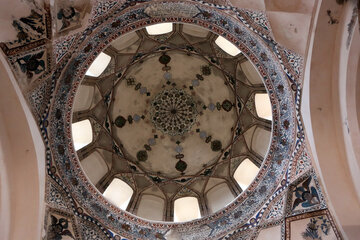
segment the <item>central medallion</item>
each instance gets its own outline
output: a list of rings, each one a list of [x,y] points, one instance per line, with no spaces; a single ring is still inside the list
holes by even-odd
[[[195,121],[198,114],[196,104],[192,97],[182,90],[175,88],[164,90],[156,95],[154,99],[151,103],[151,108],[150,112],[152,121],[156,128],[164,133],[171,136],[182,135],[190,130]]]

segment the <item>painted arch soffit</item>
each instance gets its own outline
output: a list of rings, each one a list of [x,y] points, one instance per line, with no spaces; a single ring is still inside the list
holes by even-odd
[[[206,5],[195,2],[170,2],[166,3],[126,2],[113,8],[112,13],[91,25],[76,37],[72,44],[72,53],[67,55],[61,60],[52,76],[52,84],[57,86],[54,92],[52,105],[44,111],[49,111],[49,116],[44,114],[40,127],[43,132],[45,141],[49,141],[48,164],[49,176],[61,184],[68,194],[75,215],[83,219],[95,222],[105,232],[110,229],[124,237],[154,239],[167,233],[170,228],[178,232],[187,239],[204,238],[210,239],[219,237],[240,227],[247,228],[255,227],[261,220],[263,214],[257,214],[266,202],[270,202],[274,192],[282,191],[289,185],[290,179],[285,173],[292,167],[292,160],[303,141],[300,113],[298,112],[299,106],[300,86],[297,79],[285,65],[281,63],[281,47],[268,36],[258,31],[248,23],[228,15],[229,11],[240,14],[236,9],[221,9],[215,5]],[[113,40],[121,35],[159,22],[174,22],[196,24],[226,38],[235,44],[248,58],[256,67],[262,76],[269,95],[273,110],[273,128],[271,144],[262,166],[255,180],[244,193],[224,209],[207,217],[185,223],[152,222],[141,219],[110,205],[88,180],[81,169],[71,138],[71,127],[72,107],[76,91],[89,66],[98,54]]]

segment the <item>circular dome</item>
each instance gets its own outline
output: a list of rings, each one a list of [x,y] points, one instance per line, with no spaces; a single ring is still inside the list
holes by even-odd
[[[263,211],[272,195],[285,190],[290,178],[287,171],[296,152],[297,136],[302,137],[302,129],[297,129],[297,112],[296,98],[300,93],[297,83],[290,81],[285,72],[290,69],[283,65],[282,57],[276,53],[280,47],[266,35],[257,34],[258,30],[247,23],[248,18],[245,11],[233,11],[234,15],[229,15],[227,10],[224,11],[195,2],[135,2],[115,7],[112,12],[99,22],[92,24],[75,38],[71,52],[61,62],[51,78],[54,87],[53,102],[42,124],[47,127],[44,131],[44,136],[49,135],[48,173],[56,182],[61,177],[61,182],[69,196],[73,213],[80,218],[94,223],[110,238],[115,233],[125,238],[152,239],[166,238],[168,234],[173,233],[185,239],[217,239],[231,235],[236,237],[236,232],[257,227],[265,216]],[[256,118],[248,118],[240,114],[238,118],[244,125],[238,124],[234,133],[239,133],[234,140],[231,153],[222,152],[219,159],[223,164],[215,164],[205,167],[199,174],[189,179],[182,176],[177,178],[164,178],[160,175],[150,175],[125,158],[121,151],[123,146],[114,141],[112,135],[112,128],[117,128],[108,115],[112,94],[111,87],[116,79],[127,74],[120,70],[147,57],[144,53],[157,47],[147,43],[138,49],[137,45],[123,49],[123,56],[114,58],[110,46],[116,45],[114,40],[121,36],[132,38],[127,33],[135,31],[136,38],[155,40],[163,52],[179,42],[177,38],[164,44],[177,28],[171,23],[171,34],[165,32],[160,35],[150,35],[143,27],[162,22],[177,22],[198,25],[229,40],[241,50],[241,55],[222,41],[218,42],[223,48],[217,47],[218,35],[210,39],[200,33],[187,34],[185,48],[190,55],[204,56],[215,66],[233,73],[234,79],[229,81],[240,97],[241,109],[250,112]],[[175,212],[180,203],[194,202],[195,198],[198,204],[201,219],[174,224],[182,215]],[[123,186],[123,182],[129,186],[125,192],[129,193],[122,204],[109,199],[114,194],[108,194],[112,187]],[[266,93],[263,82],[270,96],[272,118],[268,115],[270,111],[259,111],[256,99],[267,99],[261,94]],[[261,167],[255,178],[240,179],[245,165],[251,165],[253,169]],[[71,124],[76,123],[84,129],[90,127],[92,131],[89,138],[84,139],[70,136],[82,132]],[[267,151],[267,141],[257,141],[271,136],[271,142]],[[99,62],[108,63],[103,73]],[[220,201],[213,196],[231,196]],[[147,220],[155,216],[163,222]],[[198,192],[193,196],[189,196],[189,189]],[[138,37],[139,30],[145,32],[145,36]],[[151,205],[150,218],[145,215],[149,209]],[[222,49],[227,49],[228,55],[224,54]],[[119,119],[122,125],[127,119]],[[183,28],[184,36],[189,29]],[[78,102],[75,98],[88,100]],[[205,45],[210,42],[210,50]],[[264,120],[272,119],[272,123]],[[209,202],[209,198],[217,201]],[[234,178],[228,178],[225,173]],[[238,71],[240,64],[242,71]],[[241,190],[246,188],[241,195]]]
[[[208,30],[192,25],[166,23],[166,26],[151,26],[159,29],[144,28],[117,38],[101,53],[90,67],[76,94],[73,109],[73,137],[76,150],[83,169],[90,180],[107,199],[117,206],[146,219],[165,221],[185,221],[206,216],[223,208],[247,188],[255,177],[267,152],[271,136],[271,105],[260,75],[249,60],[231,43]],[[192,207],[184,208],[181,204],[188,204],[185,198],[190,198]],[[90,136],[90,140],[82,139],[81,136]]]

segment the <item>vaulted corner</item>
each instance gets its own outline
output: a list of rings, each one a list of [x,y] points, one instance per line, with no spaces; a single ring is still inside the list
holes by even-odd
[[[21,1],[10,2],[8,10],[0,9],[2,64],[0,68],[2,90],[0,109],[0,177],[0,239],[114,239],[118,240],[135,239],[198,239],[358,239],[359,176],[357,147],[358,140],[358,89],[359,32],[358,9],[353,1],[341,3],[322,1],[245,0],[121,1]]]

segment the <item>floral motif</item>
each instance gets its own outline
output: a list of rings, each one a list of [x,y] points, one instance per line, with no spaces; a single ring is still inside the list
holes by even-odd
[[[69,36],[64,39],[61,40],[56,43],[55,48],[55,54],[56,62],[58,63],[68,51],[74,42],[76,35],[71,35],[73,36]]]
[[[284,49],[284,53],[286,54],[287,60],[290,65],[298,77],[300,75],[300,71],[302,68],[302,57],[291,51],[286,49]]]
[[[248,16],[251,17],[254,22],[263,28],[268,31],[269,30],[268,21],[264,13],[260,12],[246,11],[245,11]]]
[[[331,228],[331,226],[329,220],[324,216],[319,216],[317,217],[311,218],[309,224],[308,222],[306,230],[302,233],[303,238],[306,240],[321,240],[323,235],[327,236],[328,235]]]
[[[44,51],[40,51],[42,52],[34,53],[36,54],[27,55],[21,58],[17,59],[17,63],[18,63],[22,72],[26,73],[26,75],[29,79],[33,77],[34,74],[38,74],[42,73],[45,69],[45,61],[42,59],[44,55]]]
[[[89,31],[93,33],[89,40],[95,45],[99,44],[99,32],[105,30],[112,33],[122,28],[119,32],[123,33],[129,29],[137,29],[127,14],[134,13],[138,14],[147,13],[154,18],[158,16],[163,17],[162,21],[170,21],[166,16],[171,17],[173,21],[188,21],[195,24],[200,24],[204,27],[220,33],[229,37],[232,33],[234,38],[238,38],[239,46],[248,57],[255,62],[257,69],[261,68],[265,73],[269,73],[270,69],[279,72],[278,76],[267,75],[264,79],[266,86],[272,89],[280,83],[285,86],[285,92],[279,100],[283,105],[287,104],[289,107],[281,110],[278,103],[278,115],[274,116],[274,124],[285,118],[292,119],[295,115],[294,111],[288,110],[295,106],[292,95],[288,94],[287,80],[280,68],[280,64],[272,55],[268,55],[271,59],[266,62],[260,62],[259,51],[268,47],[250,34],[239,34],[247,31],[246,26],[239,24],[232,18],[225,17],[221,13],[202,6],[188,3],[175,4],[169,3],[164,4],[144,3],[148,11],[144,11],[144,7],[134,2],[138,7],[134,10],[129,10],[123,17],[120,11],[114,11],[113,17],[106,21],[111,22],[99,30],[92,26],[86,29],[80,40],[87,38]],[[245,199],[241,196],[221,213],[215,220],[211,217],[206,218],[187,224],[178,224],[173,227],[184,232],[184,239],[218,239],[234,227],[248,219],[261,204],[263,199],[257,199],[258,193],[257,189],[266,184],[277,184],[281,178],[281,174],[289,161],[294,158],[286,158],[282,156],[292,156],[294,147],[294,132],[295,124],[291,124],[289,129],[278,129],[274,132],[273,143],[270,149],[272,158],[284,160],[279,164],[272,164],[271,158],[265,161],[263,166],[273,169],[271,176],[269,171],[260,172],[258,186],[254,187],[253,197]],[[70,191],[74,191],[74,195],[79,204],[91,214],[94,222],[100,220],[99,228],[103,231],[102,225],[108,228],[112,228],[127,237],[135,238],[139,232],[147,227],[151,226],[150,235],[147,239],[155,239],[155,231],[165,231],[166,225],[161,226],[157,223],[149,223],[129,217],[125,212],[113,211],[114,216],[118,219],[117,223],[129,223],[134,230],[131,237],[126,231],[116,227],[113,221],[106,217],[109,209],[108,204],[92,194],[82,179],[81,169],[74,168],[78,160],[70,155],[67,147],[71,144],[64,134],[55,135],[59,129],[67,130],[65,126],[70,126],[65,117],[68,112],[64,111],[57,121],[50,121],[50,127],[40,125],[45,141],[48,141],[47,132],[52,133],[48,136],[58,136],[50,139],[49,150],[46,156],[53,156],[54,162],[61,169],[63,174],[60,178]],[[52,109],[46,117],[54,119],[56,108],[72,109],[67,106],[71,105],[74,91],[69,91],[69,81],[65,81],[66,74],[59,79],[54,98]],[[70,83],[76,84],[80,75],[77,71],[80,67],[85,70],[90,62],[89,53],[85,55],[80,47],[79,54],[73,56],[64,72],[74,76]],[[79,184],[76,188],[68,182],[69,175],[78,174]],[[136,19],[136,24],[144,26],[152,21],[149,16],[144,16],[142,21]],[[243,45],[253,39],[258,47],[250,51]],[[220,31],[225,31],[219,20],[226,18],[230,27],[226,33]],[[240,209],[244,211],[236,220],[232,217],[232,213],[236,212]],[[280,145],[278,141],[280,135],[290,144]],[[223,226],[215,230],[202,227],[206,225],[210,226],[219,225]],[[113,29],[108,26],[117,21],[121,24]],[[193,10],[197,13],[203,11],[208,18],[204,19],[205,14],[188,14]],[[65,146],[66,151],[59,152],[57,146]],[[100,47],[91,51],[91,54],[100,51]],[[98,204],[99,208],[92,207],[95,200]],[[234,26],[240,28],[239,32],[234,32]],[[71,167],[70,171],[65,170],[66,165]],[[72,64],[76,62],[83,63],[76,66]],[[189,17],[183,20],[179,17]],[[53,178],[58,177],[49,173]],[[105,40],[101,38],[101,44]],[[62,163],[66,158],[66,164]],[[88,237],[91,238],[91,232]]]
[[[151,114],[152,120],[156,128],[167,134],[173,136],[178,135],[182,135],[190,130],[196,119],[197,114],[196,105],[192,97],[183,91],[176,88],[171,88],[173,89],[163,91],[157,95],[151,104]]]
[[[310,185],[312,178],[310,175],[302,184],[302,185],[297,187],[294,191],[296,198],[293,204],[292,209],[293,211],[297,206],[301,205],[304,208],[310,207],[320,203],[320,201],[318,193],[315,187]]]
[[[59,10],[57,14],[57,19],[61,21],[62,24],[59,30],[63,30],[70,27],[70,26],[72,22],[76,22],[78,21],[80,17],[80,13],[73,7],[69,6],[70,7],[66,7]]]
[[[303,173],[311,167],[311,160],[309,154],[308,155],[307,150],[304,150],[301,154],[297,161],[296,169],[295,172],[295,176],[298,176]]]
[[[104,1],[100,1],[96,4],[98,5],[94,7],[93,14],[93,18],[97,18],[105,14],[119,2],[115,1],[110,1],[102,2]]]
[[[16,40],[8,42],[2,43],[0,46],[6,54],[13,54],[19,51],[16,49],[20,49],[27,45],[30,46],[31,43],[32,47],[28,47],[30,48],[38,46],[44,43],[38,40],[43,40],[48,37],[49,33],[47,27],[47,14],[44,10],[36,9],[37,10],[32,9],[30,15],[14,20],[12,24],[16,31],[17,31]]]
[[[58,218],[53,215],[51,215],[51,224],[48,229],[48,233],[47,239],[55,240],[59,240],[63,239],[63,237],[67,236],[71,238],[71,239],[75,239],[73,235],[69,230],[69,223],[67,219],[63,218]]]

